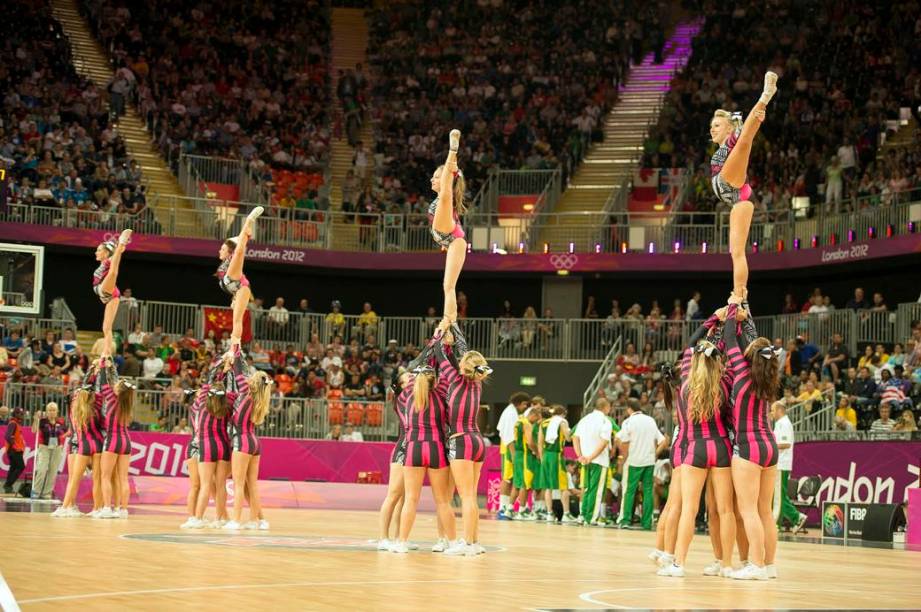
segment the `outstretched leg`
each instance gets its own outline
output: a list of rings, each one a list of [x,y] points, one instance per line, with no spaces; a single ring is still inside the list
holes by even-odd
[[[753,213],[753,204],[749,201],[742,201],[735,204],[730,211],[729,232],[729,248],[732,260],[733,272],[733,293],[738,296],[744,296],[746,291],[749,272],[746,254],[746,250]]]
[[[723,179],[735,188],[740,188],[745,182],[750,154],[754,138],[765,118],[767,105],[776,91],[777,74],[770,72],[766,72],[764,80],[764,89],[760,98],[744,122],[741,132],[720,173]]]
[[[455,175],[457,171],[457,164],[456,160],[460,137],[460,131],[455,129],[451,131],[449,138],[449,150],[440,178],[438,203],[433,218],[433,228],[438,232],[447,234],[452,232],[455,224],[454,213],[455,202],[453,200],[453,190]]]
[[[467,251],[467,243],[465,239],[461,238],[457,238],[450,245],[447,252],[443,285],[444,293],[444,311],[443,315],[446,322],[450,324],[456,321],[457,313],[456,284],[464,264]]]

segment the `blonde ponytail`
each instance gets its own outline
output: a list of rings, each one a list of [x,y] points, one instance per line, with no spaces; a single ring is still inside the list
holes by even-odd
[[[123,379],[120,379],[116,384],[114,390],[116,394],[119,407],[118,421],[122,425],[130,425],[132,420],[135,395],[135,387]]]
[[[93,415],[95,407],[95,393],[89,389],[81,389],[77,391],[73,409],[74,413],[74,423],[76,428],[81,429],[87,426]]]
[[[721,365],[718,357],[709,357],[703,352],[695,352],[692,360],[689,381],[690,390],[689,397],[688,417],[692,422],[701,423],[712,418],[721,400],[719,381],[721,374]],[[708,342],[703,342],[705,347],[712,344]]]
[[[717,117],[726,119],[735,130],[738,130],[742,128],[743,122],[742,116],[723,109],[719,109],[714,112],[713,118],[718,118]]]
[[[459,170],[453,177],[452,200],[453,206],[459,218],[467,213],[467,208],[465,200],[466,188],[465,178],[462,171]],[[436,171],[445,172],[446,170],[444,165],[440,165]]]
[[[261,425],[264,421],[267,415],[270,401],[270,388],[272,383],[265,372],[258,371],[248,381],[253,402],[253,409],[251,419],[252,423],[256,425]]]
[[[413,385],[413,397],[414,395],[413,408],[416,410],[421,410],[425,408],[428,402],[429,391],[434,378],[433,374],[425,374],[419,373],[415,378]]]

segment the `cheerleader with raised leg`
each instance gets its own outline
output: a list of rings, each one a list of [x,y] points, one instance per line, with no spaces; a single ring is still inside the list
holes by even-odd
[[[428,215],[432,224],[430,230],[435,243],[447,250],[443,283],[444,297],[444,310],[442,323],[440,328],[443,333],[449,324],[457,320],[456,284],[464,264],[467,251],[467,243],[460,219],[466,212],[464,197],[465,193],[465,179],[457,164],[457,155],[461,134],[456,128],[449,133],[449,150],[445,163],[437,168],[431,178],[431,188],[438,194],[428,208]]]
[[[92,287],[94,292],[105,307],[102,326],[104,345],[101,355],[111,357],[114,346],[114,340],[113,327],[119,304],[120,292],[116,284],[120,265],[120,261],[132,234],[132,230],[126,229],[121,232],[117,241],[108,240],[97,246],[95,254],[96,260],[101,263],[93,273]]]
[[[228,239],[222,243],[219,252],[221,263],[216,274],[218,278],[220,288],[232,297],[231,305],[233,316],[233,323],[231,335],[231,345],[236,346],[240,344],[243,333],[244,314],[252,297],[252,293],[249,281],[243,272],[247,242],[252,236],[255,220],[259,218],[264,211],[263,207],[257,206],[247,215],[238,237]]]

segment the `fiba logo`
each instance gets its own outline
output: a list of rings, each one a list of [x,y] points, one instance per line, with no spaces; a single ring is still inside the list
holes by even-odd
[[[830,537],[843,537],[844,532],[845,518],[844,512],[840,505],[836,504],[828,504],[825,507],[822,519],[823,529],[823,535]]]
[[[552,254],[550,257],[550,263],[558,270],[570,270],[578,263],[579,259],[577,255],[570,253],[563,253],[559,254]]]

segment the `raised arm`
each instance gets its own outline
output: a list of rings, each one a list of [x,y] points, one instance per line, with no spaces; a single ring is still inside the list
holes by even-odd
[[[434,340],[430,340],[417,357],[410,362],[407,367],[410,372],[411,372],[424,365],[432,365],[432,361],[434,360],[435,342]]]
[[[742,341],[746,347],[753,341],[759,337],[756,327],[753,320],[753,315],[749,305],[746,300],[741,306],[747,312],[747,316],[741,323],[742,335]]]

